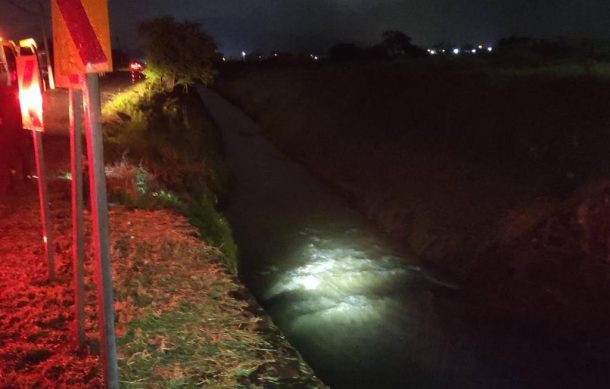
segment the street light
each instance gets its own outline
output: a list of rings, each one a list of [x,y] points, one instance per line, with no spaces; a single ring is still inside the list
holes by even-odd
[[[243,61],[245,61],[246,57],[246,52],[244,51],[241,52]]]

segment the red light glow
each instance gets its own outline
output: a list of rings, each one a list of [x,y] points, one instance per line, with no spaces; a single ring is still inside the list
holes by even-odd
[[[22,56],[18,58],[19,78],[19,99],[21,108],[23,127],[27,129],[38,131],[43,131],[43,100],[40,82],[40,77],[37,60],[35,56]]]
[[[39,88],[33,86],[19,91],[19,99],[20,100],[22,116],[25,128],[41,131],[42,125],[43,101],[42,94]],[[31,123],[31,129],[28,123]]]

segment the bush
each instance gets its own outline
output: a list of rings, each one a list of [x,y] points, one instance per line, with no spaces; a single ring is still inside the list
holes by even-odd
[[[217,247],[225,254],[228,266],[232,271],[236,271],[237,248],[233,242],[230,228],[215,207],[227,194],[228,180],[227,169],[222,159],[220,134],[210,118],[206,116],[204,107],[197,94],[176,87],[172,92],[162,92],[150,82],[144,82],[117,96],[104,107],[103,112],[107,159],[112,162],[107,169],[110,199],[133,207],[146,208],[170,208],[188,216],[209,243]]]

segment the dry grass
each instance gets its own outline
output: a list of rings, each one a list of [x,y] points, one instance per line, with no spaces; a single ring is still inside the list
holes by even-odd
[[[110,210],[111,251],[120,364],[120,377],[123,387],[146,388],[198,387],[216,388],[301,387],[324,387],[253,301],[227,269],[221,252],[207,243],[205,238],[184,217],[167,210],[134,210],[114,205]],[[72,288],[71,223],[67,181],[54,180],[50,185],[57,281],[50,283],[46,281],[46,266],[40,236],[36,191],[34,183],[24,184],[15,195],[3,195],[0,210],[0,388],[100,387],[99,346],[97,341],[95,288],[90,246],[87,251],[86,268],[86,330],[89,338],[84,348],[76,347],[72,338],[74,297]],[[52,155],[65,155],[65,139],[61,146],[46,149]],[[65,160],[56,160],[52,178],[65,168]],[[91,224],[87,213],[86,223]]]

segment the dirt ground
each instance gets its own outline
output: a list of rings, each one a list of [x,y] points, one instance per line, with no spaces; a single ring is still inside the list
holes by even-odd
[[[52,386],[58,379],[65,384],[81,383],[98,387],[98,357],[86,348],[78,350],[72,336],[72,326],[74,297],[71,288],[71,220],[68,201],[65,190],[70,182],[57,180],[58,172],[66,168],[58,156],[58,145],[54,144],[46,149],[50,157],[50,200],[53,228],[53,250],[56,263],[57,280],[48,282],[47,263],[43,245],[37,194],[36,179],[23,180],[19,176],[12,188],[5,188],[0,197],[0,312],[0,387],[33,387],[37,385],[44,387]],[[90,332],[94,325],[94,317],[89,307],[87,318],[87,327]],[[28,163],[32,165],[31,154]]]

